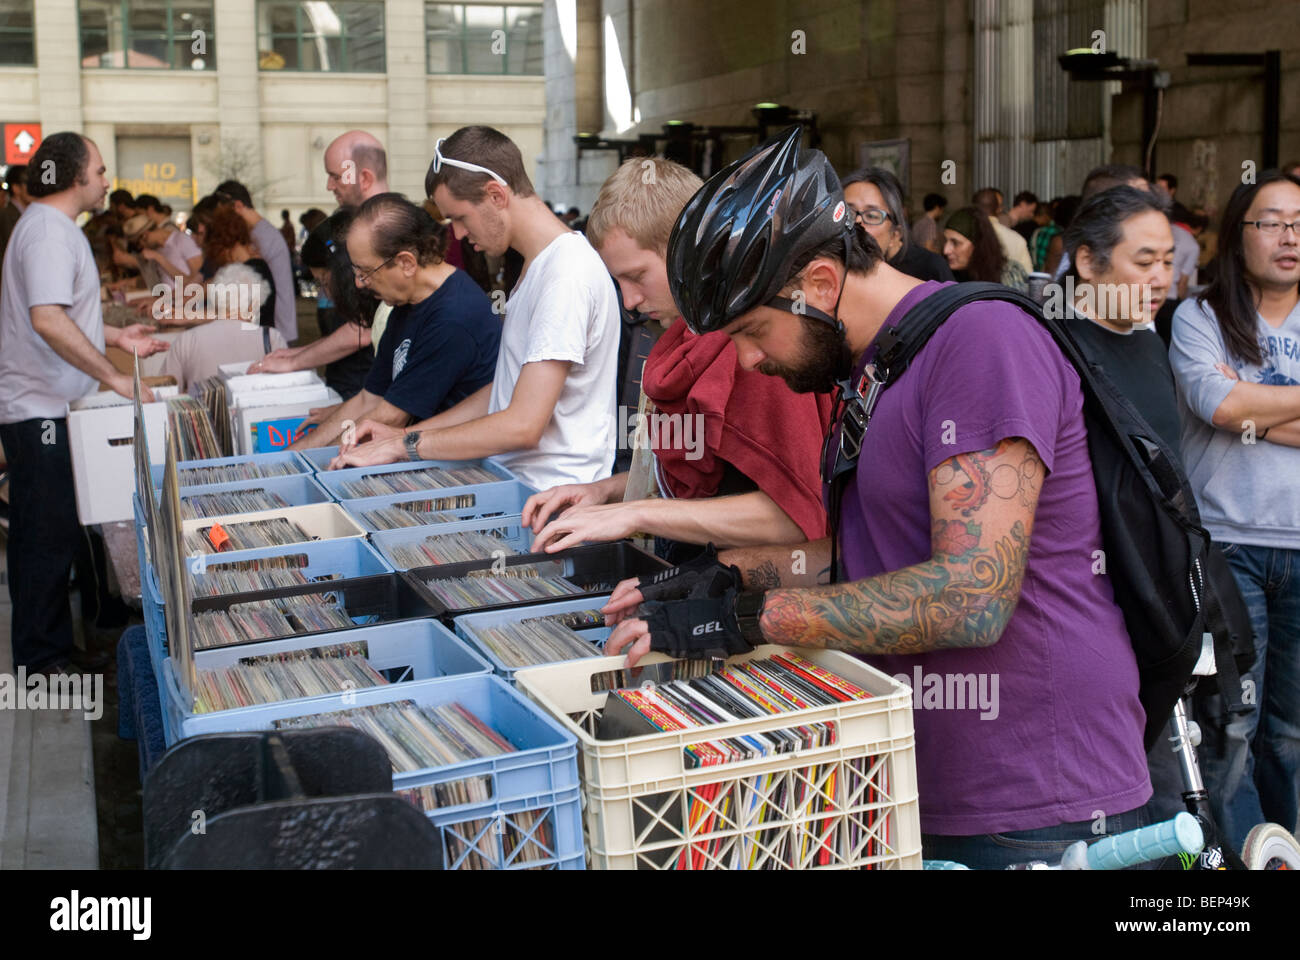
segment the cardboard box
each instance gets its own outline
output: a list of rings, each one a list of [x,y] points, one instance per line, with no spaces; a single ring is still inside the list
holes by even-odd
[[[309,399],[296,398],[289,402],[277,402],[277,391],[268,391],[264,398],[268,403],[257,406],[241,406],[232,410],[232,432],[238,454],[267,453],[285,449],[299,433],[298,426],[311,409],[341,403],[341,398],[337,392],[321,384],[318,392],[314,389]],[[264,450],[259,444],[268,444]]]

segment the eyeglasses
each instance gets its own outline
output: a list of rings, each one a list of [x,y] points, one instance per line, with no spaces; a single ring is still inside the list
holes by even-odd
[[[892,216],[885,211],[874,207],[870,207],[860,211],[855,211],[855,217],[866,226],[878,226],[883,224],[887,221],[893,220]]]
[[[357,270],[355,263],[353,267],[354,276],[358,282],[368,285],[370,279],[377,271],[390,263],[395,258],[396,254],[394,254],[372,269],[362,272]]]
[[[479,165],[443,156],[441,149],[441,145],[447,138],[441,138],[436,142],[432,169],[434,174],[439,173],[443,165],[448,165],[474,172],[482,173],[490,176],[505,188],[509,186],[506,180],[498,174],[489,169]]]
[[[1243,221],[1243,225],[1253,225],[1262,234],[1266,236],[1280,236],[1288,229],[1293,230],[1298,238],[1300,238],[1300,221],[1287,223],[1279,220],[1256,220],[1254,221]]]

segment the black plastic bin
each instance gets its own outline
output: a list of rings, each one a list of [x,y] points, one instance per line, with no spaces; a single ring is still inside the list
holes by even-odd
[[[367,622],[354,623],[353,627],[337,627],[324,630],[308,631],[292,636],[308,636],[402,620],[427,618],[431,616],[426,599],[396,573],[390,573],[311,583],[260,591],[226,594],[213,597],[194,598],[191,605],[193,613],[227,609],[233,605],[245,602],[280,599],[311,595],[328,594],[338,600],[351,619],[366,618]],[[251,640],[222,646],[242,646],[256,644],[262,640]]]
[[[448,607],[428,590],[424,581],[465,577],[469,572],[491,568],[493,561],[489,559],[421,567],[397,573],[426,607],[429,615],[438,617],[450,626],[455,617],[465,614],[581,599],[606,594],[621,580],[666,569],[669,565],[657,557],[638,548],[625,540],[613,543],[584,545],[550,554],[524,554],[505,558],[506,566],[537,566],[544,575],[563,576],[582,588],[582,592],[547,598],[533,598],[469,607]]]

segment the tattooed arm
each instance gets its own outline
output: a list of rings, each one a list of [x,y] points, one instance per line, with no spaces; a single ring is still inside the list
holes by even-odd
[[[724,564],[737,566],[741,572],[745,591],[763,591],[781,587],[811,586],[829,582],[830,538],[790,546],[768,546],[727,550],[719,553],[719,561]]]
[[[1033,446],[1024,438],[1007,438],[992,449],[954,456],[931,471],[929,482],[933,557],[922,563],[856,582],[801,589],[776,589],[768,591],[760,620],[764,637],[774,643],[834,648],[860,653],[913,654],[939,649],[989,646],[998,641],[1018,601],[1027,559],[1035,512],[1045,470]]]

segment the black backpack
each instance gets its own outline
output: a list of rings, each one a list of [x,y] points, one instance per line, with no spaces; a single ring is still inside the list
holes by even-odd
[[[1090,365],[1063,322],[1046,316],[1032,299],[998,283],[968,282],[944,287],[913,307],[896,326],[883,329],[878,337],[875,369],[881,391],[897,380],[943,322],[960,307],[975,301],[998,300],[1013,303],[1041,322],[1079,375],[1084,397],[1083,412],[1097,491],[1106,567],[1135,652],[1140,676],[1140,699],[1146,713],[1145,746],[1149,750],[1157,740],[1177,700],[1187,691],[1207,633],[1212,635],[1224,709],[1233,713],[1251,709],[1242,704],[1239,672],[1249,667],[1253,654],[1253,634],[1248,612],[1227,562],[1201,524],[1194,496],[1178,458],[1098,366]],[[866,430],[872,400],[856,418],[856,428]],[[838,490],[832,490],[832,520],[838,524]]]

